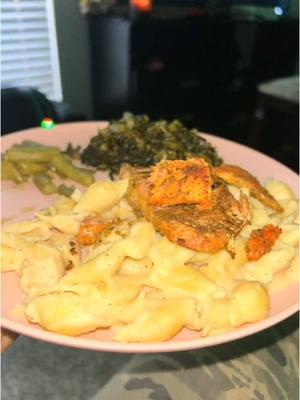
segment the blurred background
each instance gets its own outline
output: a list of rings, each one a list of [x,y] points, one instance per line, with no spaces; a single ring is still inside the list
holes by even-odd
[[[1,66],[2,134],[39,125],[42,118],[49,117],[58,122],[120,118],[124,111],[147,114],[152,118],[179,119],[188,126],[242,143],[263,151],[297,171],[299,166],[299,0],[78,0],[1,0]]]

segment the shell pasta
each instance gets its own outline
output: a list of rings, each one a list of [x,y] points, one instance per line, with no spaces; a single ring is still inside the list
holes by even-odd
[[[290,284],[298,279],[297,253],[299,238],[298,202],[288,187],[283,183],[269,179],[265,186],[283,209],[283,213],[276,213],[251,195],[247,189],[241,189],[228,185],[229,190],[235,197],[246,196],[250,205],[251,223],[244,226],[234,241],[235,257],[224,249],[211,253],[192,250],[171,241],[156,231],[152,223],[136,215],[125,198],[128,182],[125,178],[118,181],[100,181],[93,184],[83,193],[77,191],[69,198],[60,197],[52,206],[35,214],[34,219],[15,223],[4,226],[1,241],[2,272],[13,271],[18,274],[20,285],[26,296],[24,312],[28,320],[46,330],[64,335],[77,336],[100,329],[112,328],[115,341],[148,343],[170,340],[184,328],[199,332],[199,336],[215,335],[236,329],[245,324],[260,321],[268,316],[270,309],[270,293]],[[248,261],[245,248],[252,231],[263,228],[266,224],[273,224],[281,228],[281,233],[269,252],[256,261]],[[86,218],[100,220],[104,227],[90,246],[81,246],[76,238]]]

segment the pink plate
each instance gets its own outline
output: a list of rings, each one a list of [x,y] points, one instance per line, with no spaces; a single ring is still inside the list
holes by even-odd
[[[282,291],[271,296],[271,311],[269,317],[262,322],[246,325],[235,331],[216,336],[202,338],[199,333],[183,330],[174,338],[168,342],[149,344],[123,344],[112,341],[112,330],[101,330],[78,337],[69,337],[48,332],[29,322],[23,317],[16,316],[11,313],[12,309],[23,301],[25,297],[19,286],[17,277],[14,272],[2,273],[1,286],[1,322],[3,327],[30,337],[52,343],[84,349],[129,353],[169,352],[202,348],[216,345],[239,339],[263,330],[272,326],[294,314],[299,309],[298,292],[298,283],[294,284]],[[265,155],[239,144],[207,134],[203,134],[216,148],[226,163],[235,164],[243,167],[263,181],[269,177],[281,180],[290,186],[296,195],[298,192],[298,175],[285,166]],[[96,134],[98,128],[106,126],[106,122],[85,122],[56,125],[52,130],[45,130],[38,128],[28,130],[8,135],[1,139],[2,152],[15,143],[20,143],[24,140],[33,140],[45,144],[58,146],[64,150],[69,142],[75,145],[86,146],[89,142],[90,138]],[[49,196],[43,196],[31,182],[17,186],[10,182],[2,182],[2,222],[13,221],[31,217],[33,212],[50,205],[55,199],[55,195]],[[104,174],[98,173],[99,178]]]

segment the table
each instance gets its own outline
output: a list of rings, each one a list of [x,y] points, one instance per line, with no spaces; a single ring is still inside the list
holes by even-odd
[[[259,150],[282,162],[298,172],[299,164],[299,76],[290,76],[261,83],[257,89],[258,94],[253,126],[247,140],[246,144]]]
[[[258,87],[259,92],[279,100],[294,104],[299,104],[299,75],[294,76],[286,77],[266,82],[261,83]]]
[[[299,321],[297,314],[276,326],[265,331],[244,339],[211,348],[183,352],[148,355],[131,355],[85,351],[43,343],[22,336],[2,356],[2,400],[141,400],[145,399],[162,400],[298,400],[299,379],[298,348]]]

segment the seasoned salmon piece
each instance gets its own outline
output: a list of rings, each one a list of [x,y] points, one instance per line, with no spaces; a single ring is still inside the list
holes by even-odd
[[[237,201],[224,184],[213,191],[214,207],[209,210],[201,210],[195,205],[187,205],[164,207],[146,210],[144,216],[149,218],[157,230],[164,235],[170,240],[185,247],[195,250],[213,253],[225,248],[234,256],[234,249],[232,245],[233,240],[241,230],[250,220],[249,204],[246,196],[242,195],[240,202]]]
[[[275,199],[259,182],[255,177],[245,170],[237,166],[231,165],[224,165],[217,167],[213,168],[213,172],[216,177],[222,180],[227,183],[240,187],[248,188],[251,195],[260,201],[265,205],[270,208],[279,213],[283,211],[283,209],[280,205]]]
[[[89,246],[95,244],[99,238],[100,234],[103,232],[107,225],[102,220],[95,216],[85,218],[80,224],[79,230],[76,236],[76,241],[79,245],[84,246]]]
[[[152,222],[157,231],[164,235],[170,240],[183,246],[196,250],[208,252],[215,252],[226,247],[233,254],[231,246],[232,240],[250,220],[250,214],[249,205],[246,195],[241,195],[240,201],[237,201],[223,182],[217,182],[212,186],[211,203],[211,207],[205,210],[197,204],[185,204],[165,206],[152,205],[149,201],[151,189],[151,185],[143,170],[128,167],[121,172],[129,178],[129,184],[126,196],[135,213],[139,216],[143,215],[148,220]]]
[[[125,197],[133,209],[134,213],[139,217],[143,215],[142,211],[148,206],[148,202],[150,186],[147,179],[150,175],[151,171],[150,167],[146,169],[142,168],[136,168],[126,164],[121,167],[119,174],[119,179],[128,179],[129,181],[127,191]]]
[[[150,187],[149,204],[159,206],[167,206],[183,204],[198,204],[204,209],[210,208],[211,204],[212,182],[210,167],[204,159],[197,158],[186,160],[162,161],[152,168],[149,179]]]
[[[255,261],[261,258],[265,254],[269,252],[282,231],[282,229],[278,227],[271,224],[267,224],[261,229],[257,229],[252,232],[248,240],[246,245],[246,249],[247,257],[249,261]]]

